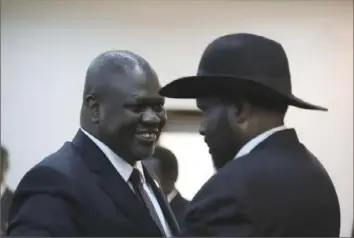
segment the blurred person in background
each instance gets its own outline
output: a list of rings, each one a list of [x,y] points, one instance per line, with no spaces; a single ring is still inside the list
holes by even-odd
[[[0,160],[1,168],[0,172],[1,192],[1,229],[0,233],[2,237],[6,232],[8,221],[8,214],[9,210],[12,200],[13,196],[13,192],[6,183],[6,177],[9,167],[9,153],[7,149],[2,145],[1,146],[1,158],[0,156],[1,162]]]
[[[288,59],[282,46],[277,42],[258,35],[242,33],[219,37],[207,46],[200,60],[197,76],[186,77],[173,81],[160,90],[161,95],[173,98],[196,98],[198,108],[202,111],[200,132],[208,146],[215,166],[219,171],[205,183],[192,200],[187,211],[184,227],[179,236],[193,237],[200,236],[211,236],[302,237],[338,237],[340,230],[340,209],[336,190],[327,172],[319,161],[299,140],[295,130],[284,125],[284,120],[289,104],[298,108],[327,111],[327,109],[309,103],[294,96],[291,91],[291,79]]]
[[[166,196],[171,208],[175,215],[180,227],[182,227],[185,214],[189,201],[182,196],[176,188],[175,184],[178,178],[179,174],[178,162],[176,157],[171,150],[161,146],[157,146],[153,155],[149,160],[145,160],[144,163],[149,170],[155,175],[161,186],[163,191]]]
[[[145,59],[129,51],[111,51],[103,52],[93,60],[87,70],[80,119],[81,127],[71,142],[67,142],[57,151],[50,155],[26,173],[16,189],[13,202],[10,210],[8,236],[65,237],[155,237],[172,236],[178,232],[178,225],[165,197],[141,162],[141,160],[152,156],[166,118],[164,107],[164,98],[158,94],[160,87],[158,78],[154,70]]]

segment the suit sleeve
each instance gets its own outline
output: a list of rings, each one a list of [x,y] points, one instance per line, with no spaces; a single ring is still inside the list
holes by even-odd
[[[9,215],[9,224],[6,235],[16,237],[18,236],[25,237],[33,236],[38,237],[62,237],[77,236],[77,225],[74,217],[74,213],[76,209],[74,196],[70,187],[71,186],[67,178],[55,170],[47,167],[37,167],[28,172],[21,181],[15,193]]]
[[[180,237],[217,236],[224,236],[243,237],[252,236],[252,223],[250,218],[244,207],[237,198],[230,193],[225,192],[224,194],[217,194],[217,191],[210,191],[210,193],[205,193],[197,194],[189,205],[185,218],[184,228],[178,236]]]

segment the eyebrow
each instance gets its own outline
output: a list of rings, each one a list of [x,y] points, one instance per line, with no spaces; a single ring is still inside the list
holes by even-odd
[[[132,98],[136,103],[140,103],[145,104],[143,103],[154,104],[164,104],[165,102],[165,98],[163,97],[158,96],[152,97],[148,97],[136,96]]]

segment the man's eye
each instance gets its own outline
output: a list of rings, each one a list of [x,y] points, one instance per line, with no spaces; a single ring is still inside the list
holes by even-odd
[[[132,105],[128,107],[131,108],[129,109],[135,112],[141,112],[145,110],[145,107],[141,105]]]
[[[126,106],[132,111],[138,113],[142,112],[149,108],[155,112],[161,112],[163,109],[163,105],[142,105],[136,104],[138,105],[132,105]]]

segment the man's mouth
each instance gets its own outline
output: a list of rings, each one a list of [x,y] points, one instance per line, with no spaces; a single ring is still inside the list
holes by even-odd
[[[207,146],[208,146],[208,150],[209,154],[212,154],[212,148],[211,148],[209,140],[205,137],[204,136],[204,140]]]
[[[155,133],[149,132],[145,132],[147,133],[138,133],[139,136],[145,139],[150,140],[155,140],[157,139],[157,135]]]
[[[205,137],[204,136],[204,141],[208,147],[210,147],[209,144],[209,142],[207,138]]]
[[[140,141],[148,143],[151,143],[156,142],[157,138],[157,131],[138,131],[136,134],[136,138]]]

